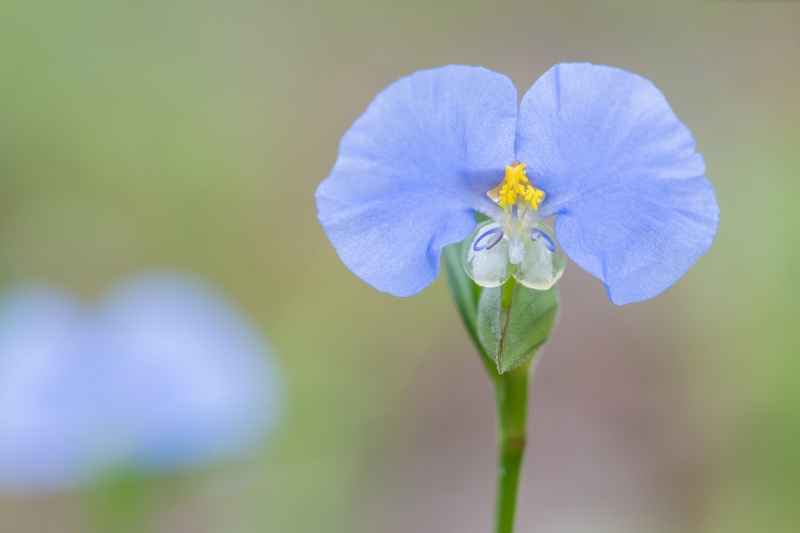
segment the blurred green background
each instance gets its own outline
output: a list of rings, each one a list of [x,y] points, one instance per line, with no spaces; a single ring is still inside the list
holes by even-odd
[[[286,371],[290,394],[283,431],[255,457],[160,483],[154,532],[489,532],[494,488],[493,414],[491,386],[460,325],[443,280],[411,299],[396,299],[368,287],[342,266],[315,218],[314,189],[331,169],[341,135],[381,88],[414,70],[452,63],[482,65],[511,77],[521,94],[554,62],[587,61],[623,67],[653,80],[694,134],[723,212],[715,246],[672,288],[654,300],[619,308],[608,302],[601,283],[570,264],[563,280],[561,320],[537,367],[531,401],[531,436],[519,517],[519,532],[800,532],[800,275],[800,224],[795,213],[800,184],[800,2],[757,1],[589,2],[276,1],[232,0],[101,1],[5,0],[0,5],[0,285],[42,279],[70,287],[91,300],[124,275],[155,267],[187,270],[212,281],[245,310],[269,338]],[[85,531],[84,493],[27,497],[0,494],[0,532]]]

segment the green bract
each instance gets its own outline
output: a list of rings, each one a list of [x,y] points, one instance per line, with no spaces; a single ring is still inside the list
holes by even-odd
[[[533,358],[540,347],[547,341],[554,325],[558,308],[558,294],[555,286],[546,291],[530,289],[516,283],[513,278],[500,287],[484,288],[477,285],[467,276],[461,265],[460,248],[469,244],[459,243],[445,248],[444,257],[450,288],[462,318],[472,339],[485,362],[502,374]]]

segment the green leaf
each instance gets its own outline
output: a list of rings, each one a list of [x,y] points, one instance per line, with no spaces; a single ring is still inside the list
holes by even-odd
[[[493,372],[495,364],[493,359],[489,357],[479,339],[478,333],[477,314],[478,304],[483,288],[477,285],[466,273],[463,267],[461,258],[463,242],[446,246],[443,250],[443,260],[450,290],[463,322],[487,369]]]
[[[466,326],[471,336],[477,339],[477,306],[482,287],[478,286],[467,274],[462,265],[461,256],[461,249],[462,243],[457,243],[446,246],[443,250],[443,257],[449,286],[457,307]]]
[[[466,274],[461,260],[463,242],[446,246],[443,251],[443,259],[450,289],[464,324],[471,338],[493,378],[516,367],[532,358],[536,352],[548,339],[556,319],[558,304],[557,288],[553,287],[547,291],[529,289],[517,284],[513,278],[501,287],[491,288],[480,287]]]
[[[558,306],[558,298],[556,286],[544,292],[526,288],[512,278],[501,287],[487,288],[482,291],[478,301],[476,322],[478,339],[485,353],[491,358],[500,374],[508,371],[533,358],[536,352],[548,339],[555,322]]]

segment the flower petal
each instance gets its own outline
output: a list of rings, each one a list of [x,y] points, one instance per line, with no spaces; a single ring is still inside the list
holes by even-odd
[[[151,273],[129,279],[110,294],[103,309],[105,324],[116,357],[111,373],[115,387],[106,400],[113,409],[116,419],[133,445],[125,458],[138,466],[156,471],[192,466],[237,453],[255,444],[274,426],[280,411],[281,397],[278,376],[266,345],[256,331],[235,308],[208,286],[189,277],[165,273]]]
[[[281,416],[281,376],[256,330],[231,306],[206,285],[181,276],[152,274],[133,278],[115,290],[100,309],[87,309],[71,296],[49,286],[22,286],[0,299],[0,487],[22,492],[72,488],[110,472],[132,469],[159,471],[192,466],[243,451],[265,436]]]
[[[545,216],[557,214],[556,234],[567,255],[580,266],[604,282],[610,299],[618,305],[651,298],[673,284],[710,246],[717,230],[719,211],[713,188],[705,177],[703,158],[694,149],[695,144],[690,132],[676,117],[662,94],[651,82],[637,75],[615,68],[585,64],[559,64],[542,76],[522,99],[518,126],[516,152],[520,161],[528,164],[529,175],[536,186],[546,191],[547,197],[540,209]]]
[[[342,138],[337,160],[330,175],[319,187],[316,195],[320,221],[344,264],[370,285],[396,296],[411,296],[432,282],[438,274],[441,249],[446,245],[466,239],[476,226],[472,210],[485,210],[493,205],[484,194],[504,178],[504,166],[513,162],[517,107],[517,93],[509,78],[479,67],[448,66],[419,72],[395,82],[380,93]]]
[[[91,401],[92,381],[88,379],[81,365],[80,348],[83,342],[84,307],[69,294],[47,285],[26,285],[5,293],[0,301],[0,436],[0,485],[6,490],[29,492],[71,487],[87,477],[92,457],[86,450],[87,438],[95,403]]]

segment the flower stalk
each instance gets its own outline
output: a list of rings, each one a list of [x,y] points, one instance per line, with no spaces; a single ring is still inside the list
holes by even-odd
[[[498,455],[495,518],[495,533],[513,533],[520,475],[526,443],[527,395],[531,363],[532,359],[512,370],[497,376],[494,381],[497,412],[497,433]]]
[[[556,288],[545,291],[530,290],[510,279],[500,287],[484,288],[477,285],[469,277],[460,263],[461,250],[465,243],[445,248],[444,261],[450,287],[456,306],[494,386],[497,414],[497,439],[498,453],[495,519],[494,533],[513,533],[517,499],[526,440],[528,381],[538,352],[548,338],[554,323],[558,304]]]

